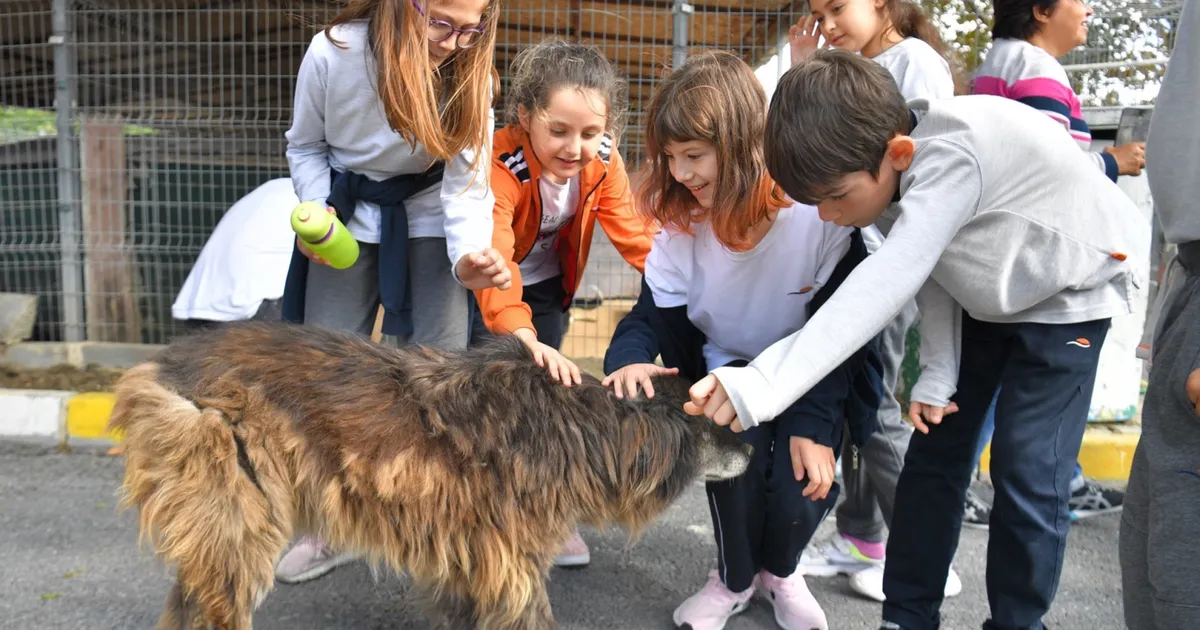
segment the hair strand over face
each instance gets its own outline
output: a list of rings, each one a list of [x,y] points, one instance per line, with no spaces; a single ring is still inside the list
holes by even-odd
[[[494,66],[494,49],[498,11],[494,1],[485,11],[481,24],[486,30],[472,47],[459,51],[439,68],[434,68],[428,53],[427,21],[412,7],[412,0],[349,0],[326,28],[326,37],[336,45],[340,45],[331,32],[332,27],[354,21],[367,20],[369,24],[369,40],[377,70],[376,88],[390,126],[413,146],[420,144],[435,160],[448,161],[464,151],[473,151],[472,168],[479,168],[484,150],[490,147],[491,139],[488,130],[489,111],[494,100],[494,86],[500,85]],[[481,164],[486,169],[489,161]]]

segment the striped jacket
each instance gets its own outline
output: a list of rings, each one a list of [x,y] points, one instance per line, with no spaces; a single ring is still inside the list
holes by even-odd
[[[1043,111],[1067,130],[1083,149],[1090,152],[1092,137],[1088,126],[1082,117],[1081,104],[1070,84],[1065,70],[1057,59],[1044,50],[1023,40],[1009,39],[997,39],[976,74],[972,91],[976,94],[994,95],[1016,100]],[[1106,152],[1091,152],[1093,158],[1109,178],[1115,182],[1118,176],[1118,166],[1115,158]]]

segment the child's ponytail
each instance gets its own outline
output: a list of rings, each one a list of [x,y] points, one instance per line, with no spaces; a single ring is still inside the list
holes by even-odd
[[[969,90],[959,61],[954,53],[946,43],[937,29],[920,6],[909,0],[891,0],[888,4],[889,16],[893,26],[901,36],[919,39],[925,42],[947,61],[950,67],[956,95],[967,94]]]

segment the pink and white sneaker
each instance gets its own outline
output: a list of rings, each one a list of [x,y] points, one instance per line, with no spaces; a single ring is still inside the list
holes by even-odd
[[[572,536],[563,546],[555,560],[555,566],[566,568],[579,568],[590,564],[590,552],[586,543],[582,538],[577,527]]]
[[[708,581],[701,590],[684,601],[674,612],[673,619],[677,628],[691,630],[722,630],[731,617],[746,610],[754,593],[754,586],[741,593],[734,593],[727,588],[721,580],[717,571],[710,572]]]
[[[307,535],[302,537],[294,547],[286,553],[276,566],[275,575],[277,581],[289,584],[295,584],[318,578],[339,566],[355,560],[356,555],[348,553],[336,553],[318,537]]]
[[[828,623],[825,613],[807,586],[802,573],[798,570],[785,578],[780,578],[766,571],[759,572],[759,588],[773,605],[777,624],[785,630],[828,630]]]

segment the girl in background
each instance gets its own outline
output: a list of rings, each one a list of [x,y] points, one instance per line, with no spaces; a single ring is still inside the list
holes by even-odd
[[[1006,97],[1022,102],[1042,111],[1063,125],[1108,177],[1115,181],[1122,175],[1139,175],[1144,164],[1144,143],[1136,142],[1092,152],[1090,128],[1083,119],[1080,100],[1071,86],[1066,72],[1057,59],[1087,42],[1087,20],[1093,12],[1087,4],[1076,0],[995,0],[992,48],[975,74],[973,93]],[[1069,502],[1072,520],[1121,511],[1125,495],[1119,490],[1104,487],[1083,475],[1082,467],[1077,462]],[[986,529],[990,523],[991,506],[979,496],[969,496],[963,525]],[[989,408],[976,449],[977,464],[994,431],[995,407],[1000,394],[998,390]],[[1107,336],[1110,340],[1121,335],[1123,322],[1118,318]],[[1102,356],[1101,373],[1105,362]]]

